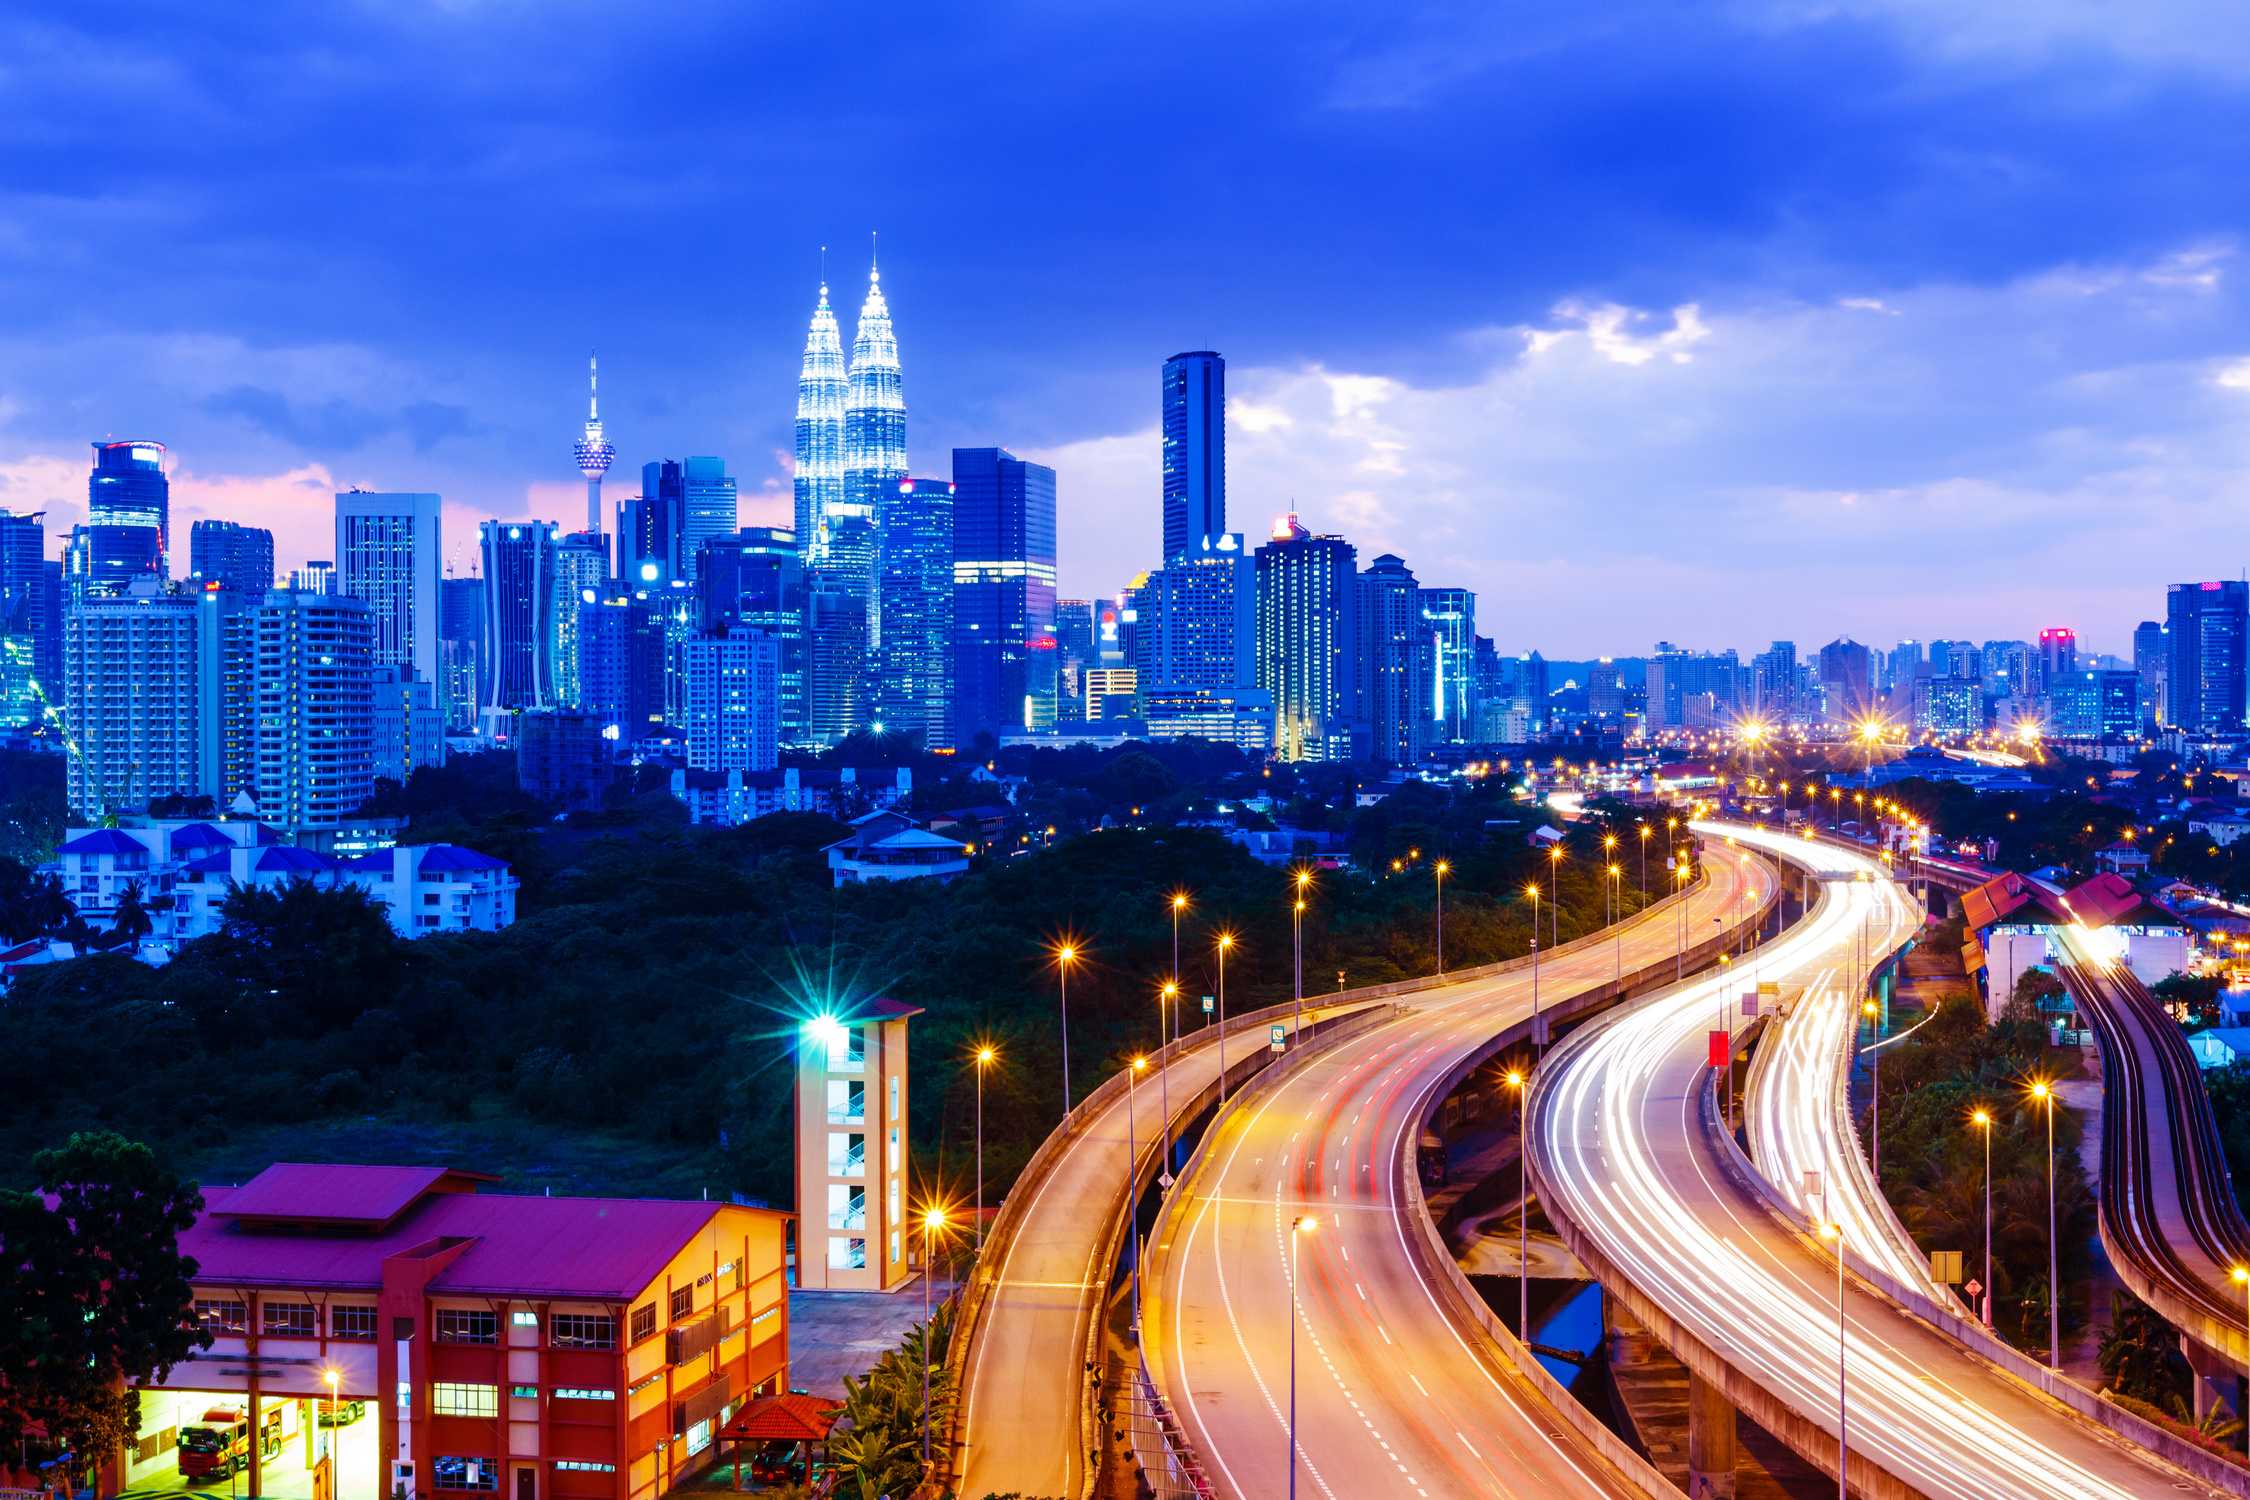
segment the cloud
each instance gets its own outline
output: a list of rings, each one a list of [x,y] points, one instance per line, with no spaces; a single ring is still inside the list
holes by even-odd
[[[1997,288],[1932,284],[1886,291],[1881,319],[1844,305],[1746,298],[1664,314],[1568,301],[1538,327],[1489,330],[1480,343],[1499,351],[1472,380],[1439,387],[1308,364],[1231,370],[1234,409],[1259,415],[1230,429],[1229,524],[1258,536],[1265,516],[1293,506],[1314,529],[1344,533],[1363,556],[1398,551],[1428,586],[1469,586],[1480,593],[1479,629],[1508,650],[1539,648],[1557,656],[1646,651],[1657,638],[1758,650],[1769,639],[2019,638],[2047,625],[2072,625],[2098,649],[2124,652],[2133,623],[2161,612],[2164,586],[2192,572],[2233,572],[2241,559],[2240,497],[2250,486],[2249,420],[2232,391],[2250,388],[2250,357],[2212,357],[2210,343],[2245,340],[2241,314],[2215,278],[2151,277],[2130,264],[2062,267]],[[1064,528],[1065,588],[1113,591],[1125,559],[1153,560],[1155,434],[1057,449],[1078,520]],[[1100,458],[1120,442],[1143,460],[1136,469]]]

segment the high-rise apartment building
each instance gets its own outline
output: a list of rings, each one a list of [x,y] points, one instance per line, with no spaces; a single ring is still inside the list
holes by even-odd
[[[268,593],[251,611],[255,662],[255,795],[261,819],[287,831],[298,843],[324,846],[371,794],[374,762],[373,611],[365,602],[348,596],[276,590]]]
[[[1056,607],[1056,634],[1058,645],[1058,692],[1064,699],[1082,697],[1084,671],[1100,664],[1095,643],[1095,607],[1093,601],[1058,599]],[[1072,712],[1064,712],[1065,719],[1078,716]]]
[[[1140,687],[1144,695],[1154,688],[1248,688],[1257,686],[1257,564],[1240,533],[1198,537],[1188,549],[1151,574],[1137,598]]]
[[[4,690],[0,690],[0,711],[11,724],[41,717],[43,703],[51,700],[59,706],[62,685],[59,664],[59,632],[49,626],[50,586],[42,513],[19,515],[0,509],[0,640],[4,640]]]
[[[238,590],[210,580],[190,591],[198,618],[198,714],[200,793],[211,798],[215,807],[227,810],[241,794],[256,797],[257,707],[255,608],[269,591]]]
[[[1212,351],[1194,351],[1173,356],[1162,368],[1162,439],[1163,560],[1167,565],[1175,558],[1187,555],[1204,538],[1226,534],[1225,401],[1225,360]]]
[[[906,424],[899,355],[890,315],[880,287],[879,272],[871,269],[868,293],[858,316],[847,380],[843,425],[843,509],[838,513],[873,523],[878,487],[886,481],[907,477]],[[819,565],[825,572],[836,562],[827,554],[837,539],[832,537],[822,544]],[[872,560],[843,559],[848,572],[861,573]]]
[[[2165,625],[2157,621],[2142,621],[2133,632],[2133,668],[2142,677],[2142,707],[2146,721],[2155,724],[2167,723],[2166,702],[2166,682],[2169,665],[2169,640]]]
[[[1540,653],[1534,650],[1515,662],[1509,708],[1506,717],[1504,743],[1528,743],[1545,733],[1550,726],[1551,704],[1549,665]]]
[[[1768,651],[1755,656],[1752,661],[1752,708],[1764,719],[1775,727],[1790,723],[1797,708],[1798,665],[1793,641],[1773,641]]]
[[[191,577],[202,583],[216,582],[229,589],[260,594],[273,587],[275,578],[275,549],[273,533],[269,529],[244,526],[230,521],[205,519],[195,521],[191,528]]]
[[[417,766],[442,766],[445,760],[444,717],[436,705],[434,684],[416,677],[410,668],[379,664],[371,669],[371,775],[404,784]]]
[[[954,741],[959,748],[970,748],[977,734],[1052,726],[1056,712],[1057,656],[1054,639],[1056,503],[1054,470],[1018,459],[1002,448],[954,449]]]
[[[86,529],[88,587],[98,592],[119,593],[130,579],[144,575],[168,577],[169,485],[163,466],[165,446],[146,440],[94,443],[94,466],[89,483],[89,505]]]
[[[2086,739],[2121,739],[2138,735],[2142,717],[2139,674],[2129,670],[2074,670],[2049,681],[2050,714],[2046,730],[2049,736]]]
[[[1424,625],[1432,637],[1431,732],[1435,740],[1460,743],[1475,739],[1475,594],[1463,588],[1423,589],[1421,599]]]
[[[582,608],[598,603],[607,589],[607,556],[603,537],[593,532],[574,532],[562,538],[555,551],[554,601],[551,622],[554,637],[551,649],[554,698],[560,706],[574,708],[581,705],[581,674],[580,623]]]
[[[1421,590],[1410,568],[1395,554],[1382,554],[1358,574],[1356,610],[1359,633],[1360,711],[1370,726],[1372,759],[1395,766],[1411,766],[1419,763],[1426,743],[1434,673],[1430,634],[1422,617]]]
[[[2250,586],[2238,580],[2170,585],[2167,592],[2166,638],[2170,644],[2165,697],[2167,725],[2196,737],[2228,737],[2241,734],[2245,727],[2246,639],[2250,639]]]
[[[819,747],[833,746],[866,726],[870,717],[864,712],[869,615],[865,594],[837,587],[829,577],[816,571],[807,579],[804,637],[807,707],[810,743]]]
[[[794,532],[807,567],[825,566],[828,521],[844,500],[844,428],[848,378],[838,323],[829,303],[827,285],[823,283],[808,333],[800,377],[796,427],[794,493]]]
[[[1292,514],[1277,518],[1270,540],[1254,552],[1258,682],[1273,698],[1276,714],[1275,746],[1287,761],[1345,761],[1352,757],[1352,727],[1356,706],[1356,551],[1341,536],[1315,536]]]
[[[758,631],[743,629],[724,635],[697,636],[682,644],[680,656],[686,706],[684,726],[690,767],[702,770],[771,770],[778,765],[778,681],[780,658],[778,643]]]
[[[943,479],[903,478],[885,482],[876,489],[877,549],[874,570],[874,607],[871,611],[872,713],[888,732],[911,736],[926,749],[952,749],[952,702],[955,485]]]
[[[495,711],[556,706],[553,659],[556,559],[561,529],[554,523],[536,520],[509,522],[490,520],[480,523],[485,608],[479,713],[489,716]]]
[[[701,550],[705,543],[734,533],[738,527],[738,502],[736,480],[726,474],[723,458],[693,455],[683,462],[681,480],[683,519],[680,540],[682,571],[679,576],[692,583],[699,575]]]
[[[1623,720],[1627,695],[1622,683],[1622,674],[1612,659],[1602,658],[1589,665],[1588,712],[1592,717],[1614,723]]]
[[[430,493],[379,493],[354,490],[336,494],[334,515],[337,592],[367,602],[372,615],[372,665],[399,667],[434,685],[442,682],[440,610],[442,586],[441,496]]]
[[[198,731],[199,629],[196,600],[165,590],[153,575],[143,575],[117,594],[94,596],[68,610],[64,624],[63,720],[71,742],[66,761],[67,794],[74,814],[90,823],[124,807],[145,807],[153,797],[202,791],[201,738]]]

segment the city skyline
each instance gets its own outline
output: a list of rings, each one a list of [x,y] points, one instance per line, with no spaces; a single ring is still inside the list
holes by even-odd
[[[1773,635],[2017,634],[2066,621],[2112,651],[2191,552],[2228,577],[2250,356],[2238,271],[2238,63],[2175,9],[2107,23],[2073,11],[2004,27],[1926,7],[1647,18],[1408,17],[1372,37],[1316,10],[1287,45],[1265,15],[957,18],[911,45],[862,21],[686,13],[622,22],[609,44],[640,65],[601,111],[527,83],[489,103],[424,110],[492,47],[535,60],[562,42],[510,17],[332,18],[285,36],[169,37],[125,17],[113,41],[168,56],[126,112],[90,112],[98,67],[22,32],[20,90],[57,178],[0,192],[22,235],[0,357],[0,504],[70,518],[85,443],[108,433],[169,443],[181,529],[206,516],[275,527],[349,486],[445,493],[457,571],[479,517],[576,519],[584,482],[555,457],[555,434],[579,420],[586,346],[603,349],[607,436],[625,459],[717,452],[742,479],[745,525],[788,525],[793,384],[823,243],[838,282],[877,228],[913,379],[918,452],[995,443],[1059,471],[1063,593],[1109,593],[1113,557],[1154,564],[1146,514],[1161,484],[1151,368],[1181,349],[1229,356],[1231,525],[1253,535],[1286,510],[1369,551],[1459,560],[1446,582],[1478,592],[1498,640],[1576,656],[1686,635],[1747,649]],[[896,72],[909,60],[1013,60],[976,91],[887,90],[811,151],[793,123],[855,74]],[[222,127],[195,77],[240,52],[284,76],[310,47],[355,58],[330,91],[245,84]],[[657,58],[747,46],[779,84],[676,109]],[[730,219],[740,202],[775,203],[746,247],[683,255],[641,210],[668,195]],[[958,234],[948,219],[988,183],[1028,181],[1037,206],[1010,236]],[[1168,191],[1202,229],[1185,240],[1111,211],[1118,188]],[[1148,128],[1154,102],[1190,88],[1216,100],[1192,139]],[[557,145],[499,155],[500,109],[551,126]],[[322,141],[319,156],[234,151],[245,131]],[[80,22],[34,6],[12,25],[68,36]],[[372,124],[354,102],[379,87],[402,91]],[[461,220],[449,234],[415,237],[433,211]],[[167,108],[209,127],[163,135]],[[361,236],[369,212],[407,233]]]

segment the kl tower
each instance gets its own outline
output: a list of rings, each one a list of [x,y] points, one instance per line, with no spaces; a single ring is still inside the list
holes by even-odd
[[[598,412],[598,363],[590,354],[589,367],[589,417],[585,425],[583,438],[575,444],[574,453],[577,464],[587,482],[588,524],[586,530],[598,538],[602,532],[601,493],[602,481],[614,458],[615,449],[604,438],[602,425]]]

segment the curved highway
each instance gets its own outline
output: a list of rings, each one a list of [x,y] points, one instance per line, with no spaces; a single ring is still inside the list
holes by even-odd
[[[1839,1295],[1835,1261],[1778,1219],[1728,1168],[1721,1142],[1704,1129],[1700,1102],[1710,1077],[1704,1035],[1723,990],[1739,987],[1732,975],[1688,984],[1591,1024],[1562,1045],[1535,1079],[1530,1107],[1531,1165],[1543,1202],[1581,1254],[1669,1315],[1676,1348],[1691,1342],[1718,1358],[1743,1392],[1759,1392],[1811,1447],[1833,1443],[1838,1421]],[[1844,1293],[1850,1452],[1856,1484],[1876,1479],[1864,1464],[1921,1495],[2030,1500],[2165,1494],[2202,1485],[2075,1417],[1853,1280]],[[1886,954],[1912,933],[1911,905],[1882,890],[1888,873],[1864,855],[1744,828],[1698,825],[1706,839],[1730,835],[1814,868],[1827,886],[1827,900],[1761,954],[1766,977],[1812,980],[1841,971],[1854,999],[1865,953]],[[1823,1168],[1822,1189],[1838,1192],[1822,1217],[1841,1216],[1855,1252],[1877,1259],[1896,1241],[1874,1205],[1851,1202],[1852,1176]],[[1788,1149],[1825,1161],[1820,1124],[1806,1125]],[[1777,1104],[1809,1116],[1829,1113],[1831,1098]],[[1806,1455],[1833,1471],[1834,1448]]]
[[[1398,1174],[1436,1098],[1463,1064],[1531,1012],[1530,974],[1521,970],[1494,980],[1446,987],[1408,998],[1415,1013],[1367,1032],[1223,1117],[1159,1223],[1144,1291],[1143,1344],[1150,1367],[1220,1494],[1243,1500],[1287,1495],[1291,1324],[1297,1326],[1299,1487],[1306,1496],[1638,1496],[1643,1492],[1581,1441],[1478,1332],[1463,1333],[1408,1243]],[[1663,958],[1679,938],[1654,920],[1626,931],[1621,961],[1605,943],[1542,965],[1542,997],[1586,987]],[[1765,867],[1719,858],[1705,849],[1705,883],[1690,899],[1690,940],[1727,914],[1746,915],[1772,891]],[[1323,1222],[1297,1245],[1302,1295],[1293,1318],[1290,1225],[1306,1214]]]

